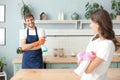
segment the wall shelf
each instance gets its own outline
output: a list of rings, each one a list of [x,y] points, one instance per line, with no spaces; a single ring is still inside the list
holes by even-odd
[[[35,20],[35,23],[68,23],[73,24],[71,23],[76,24],[77,22],[77,20]]]
[[[78,21],[76,20],[35,20],[36,25],[37,24],[41,23],[39,24],[75,24],[75,29],[77,29],[77,27]]]
[[[82,29],[83,29],[83,24],[89,24],[91,22],[88,20],[35,20],[35,23],[38,24],[75,24],[75,29],[78,29],[78,25],[79,25],[79,28]],[[112,20],[113,24],[120,24],[120,20]],[[25,22],[24,21],[24,23],[25,23]]]

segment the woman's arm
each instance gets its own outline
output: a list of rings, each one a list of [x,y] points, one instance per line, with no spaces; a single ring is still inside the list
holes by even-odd
[[[104,61],[104,60],[96,56],[96,58],[92,61],[90,63],[85,72],[88,73],[90,73]]]

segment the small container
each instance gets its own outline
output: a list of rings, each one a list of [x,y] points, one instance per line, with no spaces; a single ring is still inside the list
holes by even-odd
[[[55,47],[53,51],[53,56],[56,57],[57,57],[58,51],[57,47],[56,49]]]
[[[42,52],[47,52],[48,50],[46,46],[47,45],[42,45],[41,48],[42,48]]]
[[[61,20],[64,20],[64,14],[65,13],[61,12]]]
[[[59,11],[58,16],[58,20],[61,20],[61,15]]]
[[[74,57],[76,57],[76,52],[72,52],[71,56]]]
[[[63,12],[59,12],[58,15],[58,20],[64,20],[64,13]]]
[[[74,12],[71,17],[73,21],[74,20],[78,20],[79,19],[79,15],[75,12]]]
[[[63,48],[59,48],[59,57],[64,57],[64,49]]]
[[[46,20],[47,14],[46,16],[45,12],[42,12],[40,15],[40,20]]]

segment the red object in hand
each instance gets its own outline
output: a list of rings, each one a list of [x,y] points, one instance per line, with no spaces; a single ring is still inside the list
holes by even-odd
[[[45,43],[45,39],[43,38],[35,42],[33,42],[33,46],[35,47],[39,45],[41,45]]]

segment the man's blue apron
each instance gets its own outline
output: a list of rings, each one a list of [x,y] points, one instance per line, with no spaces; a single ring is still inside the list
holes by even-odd
[[[27,68],[32,68],[30,69],[34,68],[34,69],[38,68],[42,68],[43,64],[42,54],[42,50],[40,49],[36,50],[33,50],[25,51],[23,55],[22,64],[22,68],[26,69]],[[31,43],[39,40],[36,27],[35,28],[36,35],[29,35],[29,29],[27,29],[27,36],[26,43]]]

